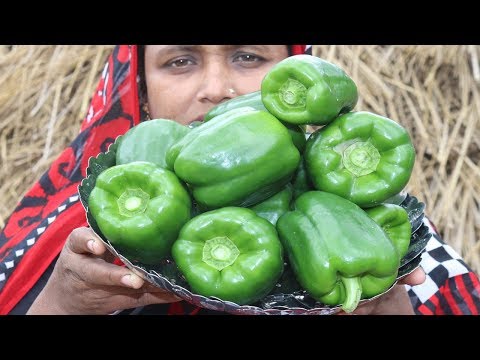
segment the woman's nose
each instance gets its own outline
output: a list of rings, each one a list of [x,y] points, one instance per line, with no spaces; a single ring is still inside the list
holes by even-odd
[[[205,73],[204,79],[198,95],[201,101],[208,101],[212,103],[216,104],[234,97],[237,95],[234,88],[230,74],[227,70],[223,69],[219,66],[215,67],[211,66]]]

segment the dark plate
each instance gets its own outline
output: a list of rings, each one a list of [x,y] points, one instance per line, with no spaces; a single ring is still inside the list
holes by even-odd
[[[101,172],[115,164],[115,154],[119,137],[116,142],[109,147],[108,151],[90,159],[86,177],[79,186],[78,190],[81,202],[85,209],[89,225],[104,241],[108,249],[122,260],[128,267],[156,286],[170,291],[179,297],[193,304],[204,308],[236,314],[271,314],[275,315],[292,314],[304,314],[327,315],[340,311],[340,306],[333,307],[322,304],[316,301],[304,290],[298,284],[288,264],[286,264],[284,273],[273,291],[259,302],[253,305],[239,305],[235,303],[211,297],[195,294],[190,291],[187,283],[172,259],[167,259],[157,266],[147,266],[140,263],[133,263],[119,253],[102,234],[95,220],[88,210],[88,198],[95,185],[96,178]],[[403,192],[389,199],[392,203],[396,203],[405,208],[408,213],[413,231],[410,245],[407,253],[401,261],[397,280],[409,274],[418,267],[421,259],[421,254],[431,236],[429,229],[423,222],[425,205],[418,201],[415,197]],[[384,294],[389,290],[372,298],[361,300],[360,304],[370,301]]]
[[[400,205],[400,206],[404,207],[408,214],[409,218],[412,228],[412,233],[415,233],[423,223],[425,206],[424,202],[420,202],[413,196],[412,197],[409,193],[404,200]]]
[[[414,234],[413,232],[410,242],[409,248],[407,254],[401,259],[400,266],[401,267],[407,264],[420,255],[425,248],[432,235],[427,225],[422,224]]]

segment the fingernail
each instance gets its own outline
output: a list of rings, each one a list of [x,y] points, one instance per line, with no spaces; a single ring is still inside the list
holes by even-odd
[[[95,240],[91,239],[93,240],[89,240],[87,243],[87,246],[91,252],[92,251],[94,254],[95,252]]]
[[[131,275],[129,274],[125,275],[121,278],[121,283],[126,286],[131,287],[132,284],[131,279]]]
[[[126,274],[128,275],[124,275],[121,279],[121,283],[126,286],[133,288],[135,288],[132,276],[131,274]]]

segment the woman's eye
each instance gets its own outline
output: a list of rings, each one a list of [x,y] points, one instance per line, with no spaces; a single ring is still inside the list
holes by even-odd
[[[262,61],[263,59],[262,57],[252,54],[240,54],[236,56],[235,55],[234,62],[242,62],[249,63]]]
[[[190,59],[186,58],[178,58],[180,59],[175,59],[167,63],[167,66],[178,68],[186,67],[186,66],[194,64],[194,61]]]

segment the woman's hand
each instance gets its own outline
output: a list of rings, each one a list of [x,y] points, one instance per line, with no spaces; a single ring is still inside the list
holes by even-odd
[[[419,267],[410,274],[403,278],[403,279],[384,295],[376,299],[359,306],[351,315],[413,315],[415,314],[408,294],[404,285],[407,284],[412,286],[421,284],[425,281],[426,275],[422,268]],[[345,312],[341,311],[338,315],[347,315]]]
[[[127,268],[112,264],[114,257],[90,228],[77,228],[70,234],[60,255],[50,278],[45,286],[29,310],[27,314],[109,314],[115,311],[158,303],[168,303],[182,300],[167,291],[158,288],[146,282]]]

